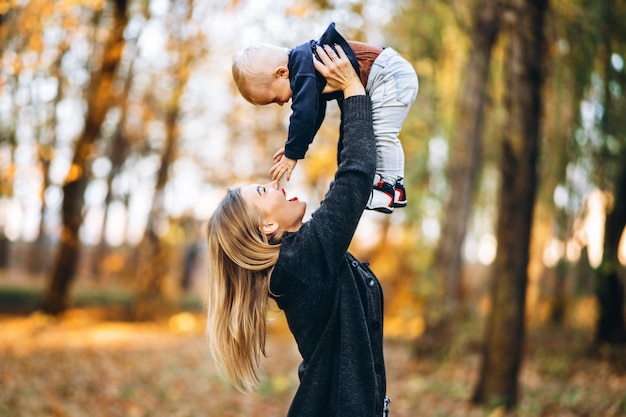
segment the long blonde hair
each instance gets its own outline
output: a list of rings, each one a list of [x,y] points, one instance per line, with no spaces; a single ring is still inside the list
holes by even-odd
[[[273,71],[276,67],[281,66],[287,67],[288,63],[289,49],[269,44],[258,44],[246,48],[232,57],[232,72],[233,78],[238,89],[244,98],[252,104],[258,104],[254,98],[254,92],[258,89],[266,89],[275,79]]]
[[[227,193],[208,222],[208,239],[209,281],[207,303],[207,322],[206,333],[211,354],[216,363],[220,364],[225,374],[235,387],[243,391],[251,391],[259,382],[258,371],[261,355],[266,356],[265,346],[266,336],[266,316],[269,300],[269,284],[271,273],[278,259],[280,247],[280,236],[266,237],[260,230],[262,219],[259,213],[249,206],[242,197],[239,189],[229,189]]]

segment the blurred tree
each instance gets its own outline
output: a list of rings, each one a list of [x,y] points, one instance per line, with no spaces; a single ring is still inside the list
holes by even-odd
[[[114,180],[119,174],[128,152],[129,146],[128,140],[123,129],[126,114],[125,107],[122,103],[120,123],[111,139],[108,155],[110,156],[111,168],[106,179],[107,189],[103,205],[104,207],[104,215],[101,232],[102,237],[98,246],[97,253],[94,258],[96,275],[100,277],[101,267],[100,262],[106,257],[108,244],[105,238],[107,224],[109,220],[109,211],[111,203],[114,201],[115,193],[113,187]],[[126,83],[130,85],[130,76]]]
[[[42,181],[40,195],[41,204],[39,228],[39,233],[31,248],[31,260],[29,263],[29,271],[37,273],[48,269],[49,261],[46,228],[46,212],[48,208],[45,197],[46,190],[52,185],[52,181],[50,177],[50,168],[54,157],[57,144],[57,137],[56,128],[58,124],[58,117],[56,109],[61,101],[64,97],[63,91],[64,81],[61,67],[63,59],[70,47],[69,39],[64,35],[58,47],[56,59],[48,69],[49,75],[57,80],[57,91],[49,109],[50,119],[46,127],[47,135],[40,134],[37,146],[37,152],[38,162],[40,166]]]
[[[63,186],[62,221],[62,228],[58,251],[48,287],[44,296],[42,308],[45,313],[57,314],[65,310],[67,306],[68,292],[74,277],[80,252],[79,230],[83,220],[84,194],[88,181],[90,161],[94,151],[94,145],[100,135],[100,129],[112,102],[113,86],[116,70],[121,58],[125,43],[124,32],[128,21],[127,14],[127,0],[111,0],[113,20],[108,39],[103,47],[101,65],[93,65],[90,82],[87,93],[87,113],[83,130],[75,145],[72,162]]]
[[[615,177],[613,200],[609,207],[605,223],[603,253],[602,260],[596,271],[597,282],[596,287],[596,293],[598,300],[598,314],[596,323],[595,342],[599,347],[605,344],[626,344],[626,330],[624,318],[624,286],[623,282],[624,266],[620,264],[618,250],[620,241],[626,226],[626,146],[622,143],[621,157]],[[619,134],[623,135],[624,129]]]
[[[187,292],[191,289],[193,282],[194,270],[202,251],[202,247],[201,243],[204,237],[203,233],[204,229],[192,216],[186,215],[180,219],[180,226],[184,234],[183,242],[183,266],[180,281],[180,287],[183,292]]]
[[[487,94],[487,82],[490,68],[491,52],[499,30],[500,0],[480,0],[475,4],[473,25],[471,29],[471,45],[465,69],[458,105],[456,129],[451,142],[448,170],[448,181],[450,185],[450,191],[445,213],[440,240],[434,258],[434,271],[444,283],[446,306],[444,316],[449,316],[458,307],[461,300],[462,262],[462,247],[466,234],[478,174],[481,168],[482,154],[482,146],[481,142],[485,103]]]
[[[98,278],[106,275],[106,265],[109,247],[106,238],[106,232],[109,219],[111,203],[116,199],[123,199],[128,213],[128,198],[118,195],[114,187],[114,182],[123,171],[123,167],[131,150],[132,140],[125,128],[129,117],[130,93],[135,75],[134,69],[138,51],[137,41],[142,32],[143,27],[135,32],[133,37],[126,35],[125,51],[126,65],[121,66],[118,71],[124,86],[114,98],[115,105],[119,110],[120,117],[115,129],[108,141],[105,153],[109,158],[111,165],[106,177],[106,193],[103,204],[104,212],[101,233],[102,237],[93,257],[93,264],[92,268]],[[143,15],[148,14],[143,9]],[[144,9],[148,4],[143,4]]]
[[[624,319],[624,286],[623,281],[625,269],[619,262],[619,245],[626,226],[626,96],[626,75],[623,62],[626,55],[626,30],[623,23],[626,18],[626,6],[623,1],[607,0],[601,5],[601,44],[599,50],[599,65],[603,74],[602,106],[604,110],[602,114],[601,127],[605,143],[602,153],[605,161],[601,169],[606,177],[606,188],[612,192],[612,198],[607,205],[607,212],[604,233],[603,254],[600,264],[596,270],[596,292],[599,310],[596,325],[595,341],[597,345],[626,343],[626,329]],[[621,56],[621,64],[612,62]]]
[[[491,282],[491,298],[492,306],[487,318],[485,338],[479,379],[472,399],[474,403],[498,403],[508,408],[516,405],[518,393],[518,380],[524,336],[525,305],[530,236],[536,185],[536,163],[539,139],[541,106],[540,94],[543,78],[544,16],[548,6],[547,0],[527,1],[508,1],[503,3],[502,28],[507,37],[506,76],[507,94],[505,103],[508,113],[507,129],[503,132],[503,144],[501,160],[501,177],[498,220],[496,229],[498,246]]]
[[[543,111],[542,132],[543,142],[540,155],[539,179],[532,234],[527,307],[531,316],[533,311],[537,315],[540,309],[536,308],[541,297],[546,297],[548,304],[550,321],[554,324],[561,325],[565,317],[569,298],[567,293],[568,281],[571,277],[572,265],[567,259],[563,258],[548,272],[544,260],[544,250],[555,238],[560,242],[567,242],[578,207],[574,206],[574,198],[567,202],[564,196],[573,193],[567,183],[567,167],[577,157],[574,136],[580,101],[583,95],[583,85],[574,85],[583,78],[577,77],[577,72],[590,72],[589,65],[571,65],[572,55],[586,55],[589,47],[570,48],[580,37],[580,31],[573,31],[572,27],[577,23],[572,10],[578,5],[571,1],[552,2],[546,21],[546,45],[545,58],[546,78],[542,96],[544,112]],[[540,290],[546,291],[543,295]]]
[[[549,41],[547,82],[543,97],[545,105],[544,124],[545,147],[543,147],[539,189],[533,234],[534,245],[533,264],[529,272],[529,308],[537,291],[533,288],[546,273],[552,278],[548,296],[550,320],[559,324],[566,314],[568,298],[567,289],[572,287],[577,295],[590,294],[591,270],[587,257],[587,247],[584,248],[578,265],[572,265],[568,259],[561,259],[551,271],[543,272],[543,252],[549,239],[555,238],[565,243],[576,231],[581,202],[590,189],[597,186],[605,188],[613,179],[606,179],[607,167],[616,164],[616,156],[595,148],[608,149],[604,144],[611,142],[611,135],[597,137],[585,125],[590,114],[588,104],[596,108],[597,96],[595,84],[601,79],[601,83],[611,84],[610,73],[603,69],[608,63],[604,43],[607,36],[606,29],[612,25],[606,19],[608,3],[583,0],[568,1],[554,1],[547,26]],[[587,178],[583,182],[578,178],[570,178],[578,170],[582,170]],[[614,7],[612,14],[616,22],[623,13],[620,7]],[[620,41],[620,30],[614,30],[611,36],[615,44]],[[587,243],[575,238],[577,244],[583,246]],[[567,279],[574,281],[568,286]],[[604,131],[603,126],[597,128]]]
[[[403,212],[402,228],[407,232],[404,242],[396,248],[394,257],[399,259],[396,263],[386,260],[376,267],[390,271],[385,274],[390,278],[386,286],[393,295],[394,288],[411,289],[418,301],[408,308],[398,307],[397,311],[404,311],[403,316],[410,315],[409,311],[420,311],[414,319],[424,320],[425,330],[416,341],[414,353],[430,351],[442,352],[450,347],[451,327],[446,325],[442,315],[446,288],[441,276],[434,272],[432,258],[439,229],[425,237],[426,225],[437,226],[442,222],[445,204],[450,186],[445,171],[449,164],[450,138],[454,136],[461,87],[471,42],[468,27],[473,24],[471,14],[476,1],[465,2],[434,0],[413,0],[400,3],[400,9],[390,25],[384,29],[388,39],[386,43],[397,50],[411,62],[419,78],[419,91],[414,105],[403,126],[400,137],[405,153],[405,181],[409,205]],[[372,246],[372,252],[387,253],[379,247],[386,245],[382,239],[379,245]],[[396,270],[389,270],[390,265],[398,266]]]
[[[194,63],[203,52],[204,39],[201,31],[193,29],[198,23],[193,20],[193,1],[178,2],[178,6],[186,13],[183,20],[172,21],[170,31],[170,51],[173,57],[172,72],[169,76],[171,95],[164,103],[165,134],[166,138],[157,175],[153,200],[145,232],[140,245],[139,270],[137,274],[140,279],[135,305],[135,318],[141,320],[152,319],[157,312],[165,310],[166,304],[164,295],[163,282],[167,274],[169,261],[167,249],[159,236],[159,223],[166,220],[165,199],[165,188],[168,182],[171,167],[176,158],[178,142],[180,138],[179,119],[181,112],[181,101],[194,67]]]
[[[446,182],[440,172],[444,170],[445,161],[432,163],[432,142],[447,143],[448,138],[452,136],[455,120],[455,103],[458,99],[458,91],[463,71],[461,62],[466,61],[469,42],[463,29],[467,25],[458,23],[464,14],[461,10],[457,16],[457,6],[470,8],[466,2],[452,2],[437,0],[413,0],[400,3],[403,7],[394,18],[394,23],[386,28],[389,39],[386,43],[396,49],[413,64],[419,79],[419,91],[414,105],[404,124],[400,135],[405,155],[405,173],[409,206],[404,211],[407,216],[407,228],[413,222],[420,223],[427,217],[439,220],[442,211],[441,202],[448,191]],[[415,267],[420,275],[428,276],[429,265],[421,263]],[[424,244],[424,250],[430,252],[429,244]],[[416,243],[422,239],[416,238]],[[474,1],[468,3],[474,5]]]
[[[50,80],[57,76],[61,58],[68,45],[62,42],[58,48],[50,39],[55,37],[45,35],[46,30],[55,25],[57,16],[64,13],[57,13],[53,4],[44,0],[34,0],[27,2],[5,2],[0,5],[0,59],[3,63],[0,76],[3,81],[0,93],[8,93],[11,97],[7,100],[9,117],[3,121],[1,132],[2,140],[10,148],[6,175],[2,175],[0,187],[0,195],[14,199],[13,187],[14,182],[22,180],[17,173],[23,168],[22,172],[29,172],[25,162],[17,163],[15,156],[18,147],[35,147],[36,158],[41,168],[44,185],[39,196],[42,201],[42,221],[45,208],[43,193],[49,181],[47,173],[55,145],[55,112],[58,95],[49,103],[42,91],[42,85],[50,85]],[[35,272],[44,264],[44,257],[35,249],[29,265]],[[0,254],[6,253],[9,243],[4,233],[0,233]],[[17,134],[18,129],[24,131],[25,126],[27,134]]]
[[[111,167],[107,175],[106,180],[107,189],[103,204],[104,214],[101,231],[101,238],[92,260],[93,264],[93,270],[98,279],[104,275],[105,268],[103,263],[107,261],[108,245],[106,238],[106,230],[109,219],[110,206],[115,197],[115,193],[113,185],[115,179],[120,173],[129,151],[130,145],[126,134],[124,128],[127,115],[127,109],[128,101],[124,98],[128,96],[128,91],[132,82],[132,63],[125,81],[125,86],[119,100],[118,105],[120,109],[120,120],[114,133],[108,145],[108,153],[111,163]]]
[[[3,142],[7,138],[9,149],[9,155],[8,160],[0,166],[0,205],[13,195],[13,185],[15,170],[14,156],[17,145],[14,125],[5,129],[4,127],[1,133]],[[9,221],[6,215],[0,221],[0,270],[9,267],[9,256],[11,243],[6,234],[5,230]]]
[[[15,49],[19,50],[23,47],[24,41],[23,37],[16,36],[19,23],[16,17],[17,11],[7,3],[0,5],[0,46],[0,62],[12,63],[13,67],[8,65],[0,71],[0,77],[7,79],[0,88],[0,92],[9,90],[14,97],[16,93],[17,79],[15,73],[20,71],[16,62],[4,61],[5,48],[11,43],[15,43]],[[7,161],[0,158],[0,205],[8,200],[13,194],[13,185],[15,170],[15,152],[17,147],[16,128],[17,110],[13,105],[8,123],[3,123],[0,129],[0,144],[9,148]],[[11,243],[6,234],[6,228],[9,218],[4,214],[4,218],[0,218],[0,270],[9,267],[9,255]]]

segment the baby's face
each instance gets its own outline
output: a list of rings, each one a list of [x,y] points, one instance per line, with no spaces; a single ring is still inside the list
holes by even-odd
[[[292,95],[289,79],[281,77],[275,79],[268,87],[259,89],[254,93],[253,98],[255,104],[264,105],[275,103],[281,106],[290,100]]]

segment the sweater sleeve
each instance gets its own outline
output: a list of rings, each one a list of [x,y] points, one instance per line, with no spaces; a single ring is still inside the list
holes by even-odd
[[[286,267],[296,279],[307,280],[322,280],[333,277],[346,254],[355,232],[370,194],[376,167],[375,145],[371,115],[371,103],[367,95],[349,97],[344,101],[342,114],[343,144],[339,156],[339,164],[334,181],[321,204],[309,221],[303,224],[299,231],[289,236],[289,242],[284,242],[281,251],[280,267]]]
[[[325,115],[326,107],[326,101],[321,92],[323,85],[314,67],[310,42],[296,46],[290,51],[289,60],[290,86],[292,91],[291,106],[292,113],[290,119],[287,140],[285,144],[285,155],[291,159],[303,159],[319,128]]]

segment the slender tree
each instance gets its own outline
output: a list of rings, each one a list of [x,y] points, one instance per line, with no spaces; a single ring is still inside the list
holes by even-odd
[[[127,11],[127,0],[113,0],[113,21],[109,36],[104,46],[101,66],[92,74],[87,93],[87,112],[84,128],[76,143],[72,162],[63,186],[62,221],[62,231],[57,255],[48,287],[44,297],[42,309],[45,313],[58,314],[66,309],[69,289],[73,280],[80,252],[79,230],[83,220],[84,194],[87,185],[90,159],[94,151],[94,145],[99,137],[102,124],[112,102],[113,86],[116,70],[121,59],[124,46],[124,31],[128,22]]]
[[[0,126],[0,144],[8,146],[10,150],[8,160],[4,166],[0,166],[0,204],[13,196],[13,185],[15,170],[15,154],[17,147],[16,123],[18,110],[14,103],[10,110],[9,122]],[[5,50],[9,50],[8,45],[12,46],[12,51],[18,51],[23,48],[26,41],[17,29],[21,21],[21,8],[9,6],[0,12],[0,54],[0,61],[4,57]],[[9,219],[0,219],[0,269],[6,269],[9,265],[10,251],[11,243],[6,234],[5,229]],[[15,97],[17,88],[17,75],[10,75],[5,72],[4,68],[0,67],[0,77],[5,78],[6,76],[7,81],[3,87],[4,91],[10,90],[14,96],[10,102],[16,103]]]
[[[57,56],[49,70],[51,75],[57,80],[57,90],[50,111],[51,115],[49,125],[45,127],[49,133],[47,142],[40,138],[37,145],[38,149],[37,154],[41,172],[42,180],[40,195],[41,203],[39,230],[39,234],[31,249],[31,260],[29,263],[30,270],[36,273],[41,272],[49,266],[49,255],[47,249],[47,238],[45,226],[46,222],[46,212],[48,208],[45,198],[45,193],[52,183],[50,176],[50,169],[54,156],[57,143],[57,138],[56,127],[58,123],[58,115],[56,110],[58,105],[64,97],[63,91],[64,83],[62,75],[61,64],[63,59],[70,47],[70,43],[65,34],[64,37],[58,47]]]
[[[0,133],[0,137],[1,141],[9,146],[9,157],[6,166],[0,166],[0,203],[4,203],[4,200],[13,196],[13,186],[15,170],[15,154],[17,147],[17,142],[15,124],[10,126],[5,126]],[[0,269],[6,269],[9,265],[10,249],[11,243],[6,234],[5,229],[9,219],[0,219]],[[16,110],[12,108],[12,113],[15,114]]]
[[[538,187],[531,247],[531,266],[529,270],[529,283],[527,308],[532,308],[542,296],[547,298],[549,309],[549,321],[557,326],[562,324],[566,313],[568,300],[567,291],[572,268],[570,262],[563,258],[551,270],[546,270],[543,260],[543,253],[549,238],[553,237],[565,242],[569,236],[575,212],[572,202],[554,201],[555,190],[559,188],[566,189],[567,179],[567,168],[574,158],[573,133],[575,129],[579,104],[582,94],[580,87],[572,88],[575,68],[567,60],[569,50],[558,46],[566,42],[568,30],[573,22],[567,16],[567,8],[574,5],[561,3],[552,7],[546,20],[546,43],[545,64],[546,70],[542,101],[545,108],[551,110],[544,113],[542,122],[544,139],[540,155],[540,180]],[[552,282],[550,286],[540,284],[546,282]],[[552,280],[543,279],[548,277]]]
[[[457,307],[460,300],[460,294],[462,271],[462,245],[465,237],[482,157],[482,145],[481,140],[487,91],[487,83],[491,59],[491,52],[499,31],[500,0],[481,0],[476,3],[474,22],[471,34],[471,49],[465,72],[465,78],[458,105],[458,120],[456,130],[453,138],[448,169],[448,178],[450,186],[450,195],[445,212],[441,236],[434,260],[434,267],[439,279],[445,283],[446,291],[447,310],[452,310]]]
[[[626,76],[623,69],[619,70],[612,65],[613,54],[623,54],[626,49],[626,32],[621,26],[626,12],[626,8],[618,6],[614,0],[607,0],[603,5],[603,43],[599,49],[601,66],[604,70],[603,115],[601,122],[601,129],[607,141],[615,141],[618,155],[612,155],[609,145],[604,152],[609,163],[605,164],[603,169],[607,174],[613,197],[607,208],[604,236],[602,261],[596,270],[596,294],[598,301],[598,313],[596,325],[595,341],[598,346],[604,344],[626,344],[626,330],[624,318],[624,290],[623,279],[626,269],[620,264],[618,255],[620,240],[626,226],[626,133],[626,121],[624,117],[626,110],[626,99],[622,91],[626,91]],[[615,86],[619,86],[621,93],[615,93]]]
[[[138,36],[133,39],[127,39],[125,46],[126,51],[130,51],[126,55],[130,61],[127,68],[117,70],[124,73],[123,77],[124,87],[115,100],[117,106],[120,112],[120,119],[115,131],[109,141],[107,154],[108,154],[111,166],[106,178],[106,193],[103,205],[104,209],[104,215],[101,232],[102,237],[98,246],[95,252],[92,268],[98,278],[102,276],[105,270],[103,263],[107,256],[108,248],[106,237],[106,229],[109,221],[110,207],[115,198],[115,192],[113,188],[114,181],[122,172],[123,165],[127,158],[131,148],[131,140],[125,129],[128,116],[129,96],[134,77],[134,65],[136,61],[137,49],[136,43]]]
[[[154,317],[156,311],[162,310],[165,305],[165,300],[163,296],[162,283],[168,267],[167,251],[157,232],[157,226],[160,220],[166,215],[165,206],[165,189],[170,176],[170,167],[175,161],[180,137],[179,120],[181,109],[181,100],[191,74],[194,60],[197,58],[198,46],[202,44],[196,36],[190,36],[187,30],[177,22],[176,29],[171,31],[173,37],[171,40],[177,51],[178,58],[173,69],[171,97],[166,102],[165,109],[165,122],[166,138],[157,175],[153,200],[145,232],[140,247],[139,271],[138,275],[141,279],[139,289],[135,303],[135,315],[137,319],[148,319]],[[192,20],[193,16],[193,2],[189,0],[186,4],[187,14],[183,23],[188,26],[195,24]]]
[[[618,253],[620,239],[626,227],[626,147],[623,148],[614,184],[613,200],[607,211],[605,227],[602,261],[596,271],[596,294],[598,301],[598,314],[596,323],[595,342],[598,347],[604,344],[626,344],[626,329],[624,317],[625,294],[623,282],[624,268],[620,263]]]
[[[508,408],[516,405],[518,393],[518,376],[521,363],[524,334],[524,318],[530,238],[536,185],[536,164],[539,140],[541,107],[540,92],[542,83],[543,35],[543,23],[548,0],[534,0],[518,1],[506,1],[503,15],[503,29],[508,39],[508,48],[505,62],[507,86],[506,106],[508,113],[506,130],[503,134],[503,144],[500,168],[501,176],[498,219],[496,229],[498,249],[491,279],[491,293],[492,307],[487,319],[479,380],[472,399],[476,403],[498,403]]]

